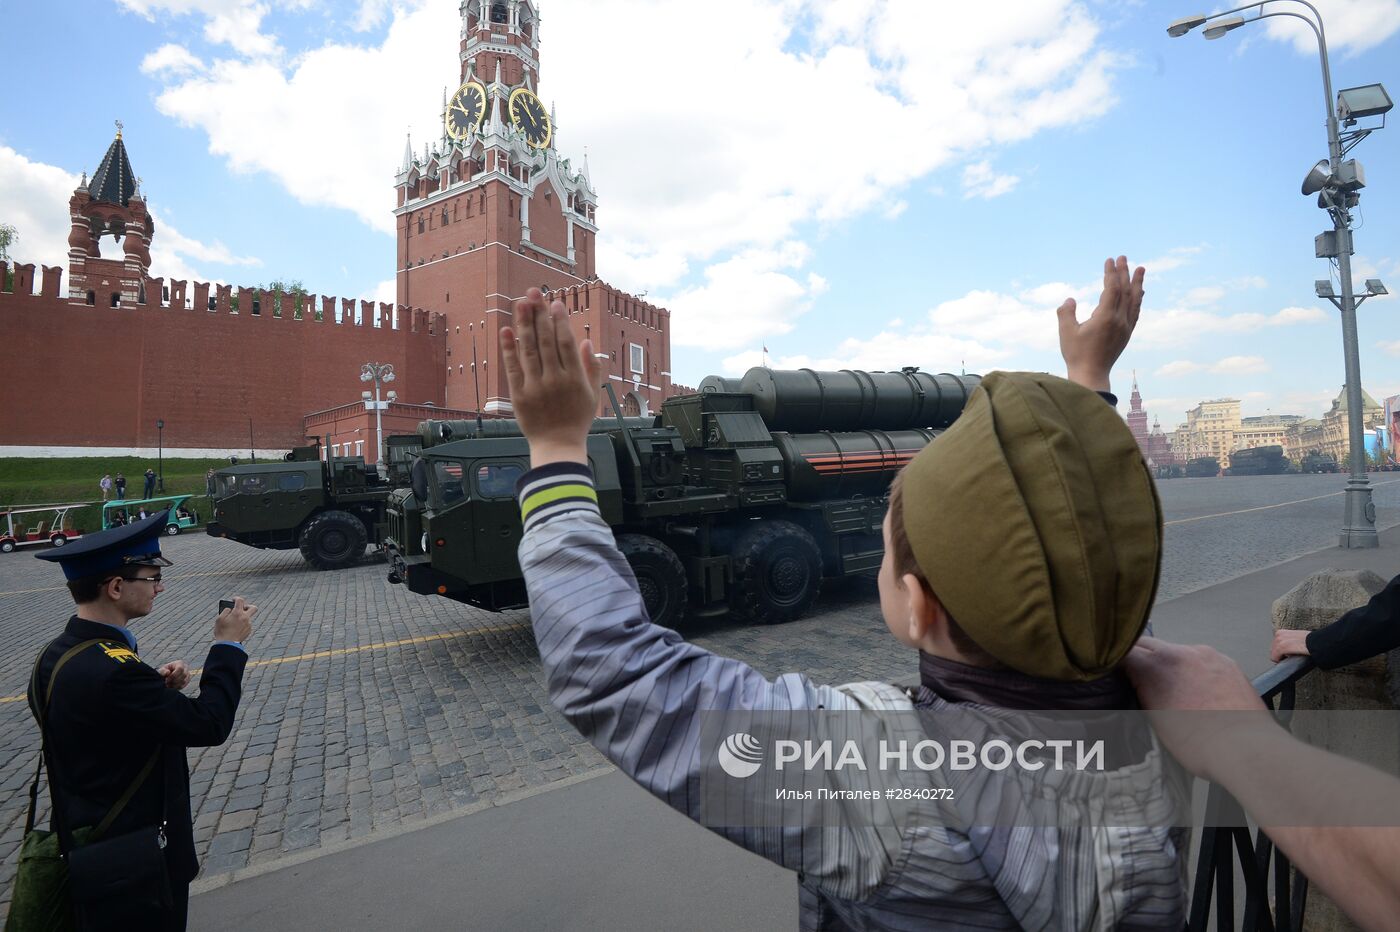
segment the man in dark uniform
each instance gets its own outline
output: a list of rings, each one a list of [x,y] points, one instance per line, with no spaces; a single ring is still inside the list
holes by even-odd
[[[161,569],[172,564],[160,554],[160,536],[168,520],[164,512],[140,522],[94,534],[36,556],[61,564],[77,607],[64,632],[45,648],[38,663],[37,685],[28,696],[32,713],[46,694],[55,665],[72,647],[96,640],[68,658],[54,682],[45,714],[50,792],[55,814],[51,827],[61,837],[77,828],[97,825],[152,761],[156,763],[103,838],[112,838],[164,822],[166,866],[174,907],[157,915],[102,916],[102,929],[184,930],[190,882],[198,872],[192,828],[186,748],[221,745],[232,731],[247,654],[242,644],[251,634],[256,608],[235,597],[233,608],[220,611],[213,625],[213,644],[205,661],[197,699],[181,693],[191,678],[187,664],[177,661],[154,669],[138,656],[136,636],[126,626],[151,612],[155,598],[163,589]]]

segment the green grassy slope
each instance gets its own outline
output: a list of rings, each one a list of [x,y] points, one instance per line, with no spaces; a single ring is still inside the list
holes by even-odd
[[[70,520],[73,526],[90,532],[99,528],[101,493],[98,483],[104,473],[124,473],[127,480],[127,499],[139,498],[143,490],[143,473],[146,468],[157,468],[157,460],[134,457],[84,457],[80,458],[0,458],[0,508],[51,503],[96,502],[94,506],[70,513]],[[201,497],[193,503],[202,523],[208,517],[208,508],[204,501],[206,469],[229,465],[226,459],[167,459],[163,463],[165,495],[192,494]]]

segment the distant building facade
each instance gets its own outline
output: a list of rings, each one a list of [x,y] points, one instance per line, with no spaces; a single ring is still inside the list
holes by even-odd
[[[1177,441],[1180,448],[1176,452],[1186,460],[1212,456],[1224,464],[1235,448],[1235,434],[1242,427],[1239,399],[1223,398],[1202,402],[1188,412],[1186,424],[1177,431]]]
[[[1234,432],[1232,452],[1240,450],[1269,446],[1281,446],[1285,456],[1293,457],[1290,429],[1304,419],[1299,415],[1271,415],[1242,418],[1240,425]]]
[[[1347,393],[1344,387],[1320,420],[1312,419],[1301,422],[1290,428],[1291,457],[1298,459],[1310,452],[1329,454],[1344,468],[1350,461]],[[1363,411],[1363,429],[1372,429],[1384,423],[1384,407],[1362,389]]]

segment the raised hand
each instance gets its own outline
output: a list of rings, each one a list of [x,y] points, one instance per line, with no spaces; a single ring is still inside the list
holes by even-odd
[[[1139,267],[1129,276],[1127,258],[1121,255],[1117,260],[1107,259],[1104,266],[1104,284],[1099,303],[1087,321],[1079,324],[1076,314],[1077,303],[1070,297],[1058,308],[1060,346],[1070,380],[1097,391],[1111,391],[1110,374],[1113,366],[1127,345],[1138,322],[1144,293],[1145,268]]]
[[[594,357],[591,339],[576,343],[563,303],[556,301],[547,308],[541,290],[532,288],[514,306],[514,325],[499,331],[502,357],[515,414],[530,447],[532,467],[554,462],[587,463],[586,439],[598,406],[599,387],[602,381],[602,366]]]

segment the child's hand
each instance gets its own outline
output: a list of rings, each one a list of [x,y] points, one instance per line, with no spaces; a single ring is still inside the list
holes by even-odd
[[[515,414],[530,447],[532,467],[554,462],[587,463],[586,438],[596,413],[602,367],[594,357],[591,339],[576,345],[564,305],[557,301],[547,308],[540,290],[532,288],[514,305],[514,327],[501,328],[500,339],[503,361]]]
[[[1076,319],[1076,301],[1071,297],[1058,309],[1060,346],[1070,380],[1096,391],[1110,391],[1110,375],[1112,367],[1127,345],[1139,318],[1143,296],[1144,268],[1139,266],[1129,279],[1127,257],[1120,256],[1116,262],[1111,258],[1105,261],[1103,291],[1098,305],[1088,320],[1081,325]]]

